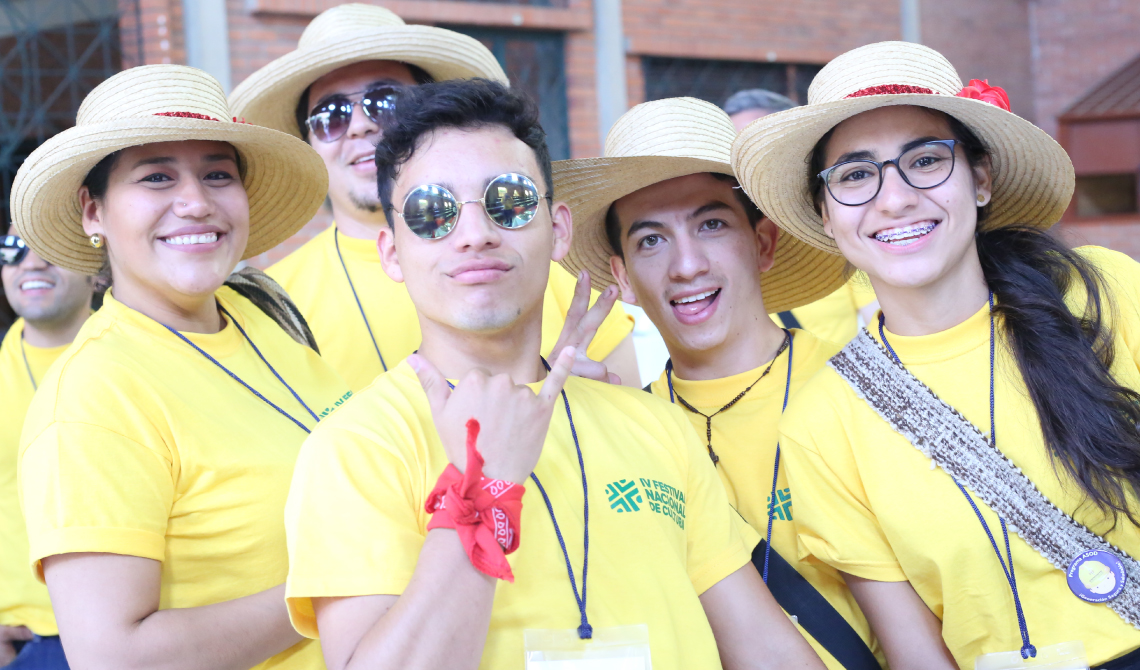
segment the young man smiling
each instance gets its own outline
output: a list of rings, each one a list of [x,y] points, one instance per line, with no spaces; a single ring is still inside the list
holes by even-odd
[[[315,429],[298,462],[286,514],[291,566],[286,595],[294,625],[305,635],[320,636],[329,668],[551,668],[555,659],[580,661],[575,667],[623,667],[688,668],[823,668],[783,615],[748,560],[757,536],[734,514],[696,435],[679,410],[634,389],[569,376],[575,347],[562,348],[548,366],[540,355],[544,292],[551,261],[561,259],[572,243],[571,211],[550,195],[550,161],[534,104],[490,81],[438,83],[415,88],[381,146],[380,199],[392,214],[378,241],[385,272],[408,287],[424,334],[420,350]]]
[[[795,308],[830,293],[844,283],[844,262],[779,232],[743,193],[731,172],[730,153],[736,132],[728,116],[711,104],[689,98],[675,98],[642,104],[627,112],[610,130],[604,158],[564,161],[555,164],[556,191],[571,205],[577,226],[573,247],[563,263],[570,270],[588,269],[597,287],[616,280],[624,301],[641,306],[662,334],[672,359],[650,389],[655,395],[684,408],[718,474],[731,504],[772,546],[769,554],[762,543],[754,555],[778,601],[797,619],[804,634],[830,668],[875,668],[880,664],[869,649],[870,628],[836,570],[799,560],[793,518],[793,495],[778,459],[777,424],[786,400],[840,349],[803,330],[782,330],[767,315]]]
[[[46,586],[37,581],[28,567],[29,544],[18,495],[16,471],[20,436],[27,410],[38,384],[49,367],[71,343],[91,312],[93,279],[43,261],[10,229],[0,239],[0,283],[8,302],[19,317],[0,345],[0,539],[0,635],[0,667],[62,669],[67,668]],[[24,645],[17,658],[16,645]]]
[[[231,94],[231,105],[239,118],[303,138],[323,157],[329,173],[329,199],[335,224],[267,271],[287,290],[307,319],[324,357],[356,392],[418,348],[421,336],[414,307],[403,285],[389,280],[382,270],[375,241],[386,220],[376,193],[375,150],[403,90],[426,82],[479,77],[507,84],[506,76],[492,54],[480,42],[459,33],[429,26],[408,25],[386,8],[361,4],[346,4],[329,9],[313,20],[303,33],[297,50],[277,59],[247,78]],[[639,381],[631,339],[632,319],[617,306],[600,326],[588,352],[630,383]],[[556,268],[549,279],[543,323],[543,352],[550,353],[573,307],[575,278]]]

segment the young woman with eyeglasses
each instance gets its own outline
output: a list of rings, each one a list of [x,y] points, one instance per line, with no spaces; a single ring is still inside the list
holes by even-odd
[[[1011,113],[1005,91],[976,80],[964,88],[952,66],[934,50],[890,41],[856,49],[832,61],[813,81],[808,106],[762,119],[745,129],[734,146],[734,167],[751,196],[784,231],[843,257],[870,277],[882,309],[876,320],[794,398],[781,421],[781,440],[796,501],[794,513],[801,545],[816,558],[842,571],[895,668],[1017,668],[1050,661],[1053,668],[1140,668],[1140,527],[1140,267],[1125,255],[1096,247],[1070,248],[1046,231],[1063,213],[1073,192],[1073,169],[1063,149],[1036,127]]]

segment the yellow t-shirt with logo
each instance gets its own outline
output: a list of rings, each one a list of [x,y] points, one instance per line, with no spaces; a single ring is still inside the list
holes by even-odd
[[[656,670],[720,668],[717,648],[698,595],[750,561],[750,552],[759,539],[730,508],[703,446],[679,410],[639,390],[570,377],[565,387],[583,456],[589,491],[589,568],[587,617],[594,628],[646,624]],[[310,598],[328,596],[401,595],[412,577],[430,518],[423,504],[448,462],[419,381],[406,362],[379,378],[315,431],[303,446],[285,512],[291,562],[286,594],[294,627],[307,636],[318,635]],[[524,668],[523,629],[573,629],[579,625],[578,608],[572,596],[565,561],[548,512],[536,486],[528,480],[521,520],[521,547],[508,557],[516,581],[498,583],[482,669]],[[583,494],[577,455],[563,404],[558,401],[536,473],[549,496],[580,587],[583,556]]]
[[[854,276],[838,289],[830,294],[813,302],[791,310],[801,328],[826,341],[843,345],[850,341],[858,332],[858,311],[876,299],[869,282],[861,273]],[[782,327],[786,326],[776,314],[771,314],[772,319]]]
[[[28,568],[28,538],[20,508],[17,482],[17,465],[21,431],[26,412],[38,384],[42,381],[48,368],[68,347],[38,348],[21,341],[25,322],[19,318],[8,332],[0,346],[0,463],[0,626],[25,626],[41,636],[57,635],[58,631],[46,587],[37,581]]]
[[[712,446],[720,461],[716,467],[730,503],[762,537],[767,533],[768,514],[778,434],[777,425],[783,406],[785,386],[793,396],[839,350],[838,346],[821,340],[804,330],[793,330],[790,386],[788,378],[788,352],[781,354],[769,371],[748,393],[729,409],[712,419]],[[786,463],[781,463],[778,474],[776,502],[772,533],[772,548],[793,566],[852,626],[865,641],[872,641],[869,625],[842,578],[835,569],[821,563],[798,560],[792,492],[789,486]],[[721,379],[689,381],[672,374],[673,391],[706,415],[711,415],[756,381],[767,367],[766,363],[759,368]],[[840,670],[844,667],[800,627],[804,635],[829,668]],[[651,392],[666,400],[671,399],[668,381],[664,373],[651,385]],[[706,418],[685,409],[685,413],[700,437],[706,435]]]
[[[793,398],[780,424],[781,440],[796,501],[795,518],[802,552],[845,572],[874,581],[908,581],[942,624],[942,635],[960,667],[972,667],[978,654],[1019,650],[1022,644],[1011,589],[980,522],[954,481],[879,417],[833,369],[825,368]],[[1007,350],[999,319],[996,325],[995,403],[997,447],[1020,468],[1052,503],[1133,557],[1140,557],[1140,529],[1123,518],[1113,529],[1066,474],[1059,478],[1046,450],[1038,419],[1017,366]],[[1140,647],[1140,633],[1105,605],[1085,603],[1070,592],[1065,575],[1011,531],[1010,539],[1017,584],[1032,643],[1039,647],[1081,639],[1093,667]],[[987,304],[967,320],[943,332],[913,338],[887,333],[888,340],[909,371],[986,435],[989,431],[989,309]],[[1112,371],[1118,383],[1140,391],[1140,265],[1123,254],[1087,246],[1078,250],[1105,274],[1118,312],[1114,326],[1116,356]],[[998,516],[975,494],[974,499],[1004,552]],[[1083,310],[1083,287],[1071,298],[1069,307]]]
[[[420,346],[421,336],[416,310],[404,285],[390,279],[383,271],[374,240],[335,235],[335,224],[319,234],[295,252],[266,270],[290,295],[308,322],[323,356],[355,391],[362,389],[384,370],[379,357],[390,370]],[[542,326],[542,354],[546,357],[557,342],[573,297],[576,278],[553,262],[545,295]],[[595,360],[604,360],[633,329],[633,319],[617,303],[598,330],[586,353]],[[346,267],[356,294],[355,298],[345,273]],[[591,303],[597,299],[599,293],[592,291]],[[344,267],[337,254],[338,241]]]
[[[160,609],[198,607],[251,595],[283,583],[288,573],[283,511],[294,464],[306,433],[154,320],[118,302],[108,292],[102,308],[87,321],[74,342],[41,383],[27,415],[21,443],[19,483],[30,543],[30,560],[42,580],[41,558],[75,552],[102,552],[143,557],[162,562]],[[225,286],[215,296],[281,376],[318,415],[326,415],[351,395],[343,381],[315,352],[295,342],[260,309]],[[311,428],[317,423],[273,374],[231,322],[216,334],[183,334],[275,404]],[[261,668],[324,668],[318,645],[305,641],[257,666]]]

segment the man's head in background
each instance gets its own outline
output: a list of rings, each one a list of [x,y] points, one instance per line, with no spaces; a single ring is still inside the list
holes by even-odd
[[[30,329],[47,332],[60,329],[67,330],[71,324],[85,319],[91,308],[94,285],[93,278],[58,267],[42,259],[29,248],[21,244],[14,227],[8,227],[4,236],[0,236],[0,282],[3,286],[4,297],[16,316],[24,318]],[[32,344],[45,346],[37,341]]]
[[[753,121],[768,114],[786,110],[798,106],[796,102],[785,96],[765,89],[749,89],[737,92],[727,99],[723,107],[724,111],[728,114],[738,132]]]

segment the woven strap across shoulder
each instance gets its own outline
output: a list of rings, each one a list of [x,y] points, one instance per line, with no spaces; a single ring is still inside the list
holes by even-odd
[[[255,305],[278,324],[292,339],[316,352],[320,353],[315,339],[308,324],[299,310],[285,291],[279,284],[263,272],[253,267],[246,267],[231,274],[224,284],[236,291]]]
[[[1073,558],[1086,551],[1097,550],[1111,552],[1123,562],[1128,576],[1123,592],[1107,604],[1125,621],[1140,629],[1140,562],[1094,533],[1051,503],[1016,465],[989,442],[977,428],[901,365],[864,329],[828,363],[875,412],[922,453],[972,491],[1009,524],[1011,530],[1058,569],[1065,571]]]

